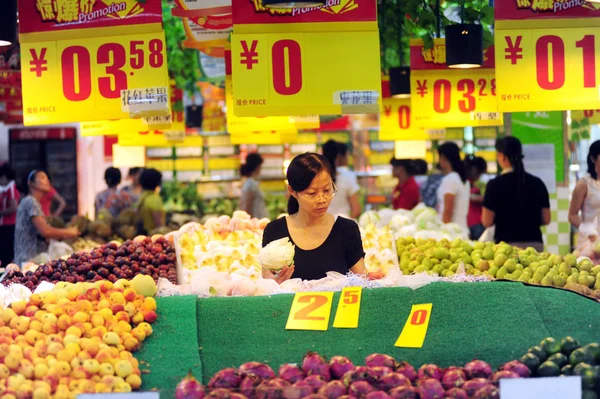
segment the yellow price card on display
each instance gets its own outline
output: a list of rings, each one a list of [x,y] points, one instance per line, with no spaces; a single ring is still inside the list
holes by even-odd
[[[21,43],[22,86],[23,92],[24,124],[31,125],[130,118],[132,112],[141,112],[140,116],[151,116],[145,112],[152,110],[157,114],[169,113],[169,84],[164,33],[158,32],[120,36],[85,38],[55,41]]]
[[[597,29],[571,27],[569,28],[556,28],[505,30],[499,30],[495,33],[498,92],[499,110],[506,112],[600,109],[600,34]]]
[[[477,69],[475,70],[431,70],[425,71],[417,70],[411,72],[412,119],[415,126],[423,128],[437,128],[475,126],[495,126],[503,124],[503,116],[498,110],[496,91],[495,71],[491,69]]]
[[[281,144],[294,143],[297,141],[298,135],[296,129],[291,131],[265,131],[231,134],[231,144],[239,144],[237,145],[245,144],[264,145],[275,144],[273,145]]]
[[[291,117],[297,129],[318,129],[320,126],[320,119],[318,115],[311,115],[307,116],[293,116]]]
[[[419,304],[413,305],[410,314],[398,339],[395,344],[396,347],[415,348],[422,348],[427,332],[432,309],[432,303],[428,304]]]
[[[381,102],[380,58],[379,38],[377,30],[358,32],[324,32],[278,33],[263,34],[233,33],[231,43],[234,96],[233,112],[237,116],[264,116],[352,114],[357,113],[379,113]]]
[[[295,294],[286,325],[286,330],[311,330],[326,331],[328,327],[333,297],[333,292],[301,292]]]
[[[580,122],[585,119],[588,119],[589,124],[600,124],[600,109],[596,110],[579,110],[571,112],[571,117],[572,121]]]
[[[360,309],[362,294],[362,287],[345,287],[342,292],[339,301],[333,325],[334,328],[358,328]]]
[[[384,98],[383,101],[382,111],[380,115],[379,140],[386,141],[411,140],[426,140],[427,136],[425,132],[422,128],[416,128],[412,121],[411,102],[410,98],[401,99],[391,98]]]
[[[135,146],[158,147],[170,147],[174,146],[191,147],[202,147],[203,143],[203,138],[200,136],[184,136],[183,141],[179,135],[165,134],[165,132],[158,130],[149,130],[147,131],[137,131],[123,132],[118,134],[118,144],[121,146]]]

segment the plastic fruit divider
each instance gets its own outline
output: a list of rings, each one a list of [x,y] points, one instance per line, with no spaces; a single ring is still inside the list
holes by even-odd
[[[144,375],[144,389],[158,388],[165,397],[172,397],[177,383],[191,369],[196,377],[206,383],[215,372],[227,367],[237,367],[244,362],[255,361],[269,363],[275,371],[283,363],[300,363],[306,351],[315,351],[324,356],[345,355],[357,364],[362,364],[366,356],[372,353],[385,353],[411,363],[416,367],[426,363],[435,363],[443,367],[465,363],[477,357],[496,367],[507,361],[519,358],[532,346],[549,335],[560,339],[571,334],[583,344],[600,341],[600,304],[575,293],[552,288],[528,286],[514,282],[492,282],[488,283],[434,283],[414,291],[407,288],[383,288],[363,291],[358,329],[334,329],[332,325],[340,293],[334,296],[329,328],[326,332],[286,331],[285,327],[293,296],[210,298],[180,297],[158,298],[159,318],[152,338],[136,356],[152,373]],[[424,346],[419,349],[398,348],[394,346],[413,304],[432,303],[432,313]],[[196,336],[192,330],[197,327]]]

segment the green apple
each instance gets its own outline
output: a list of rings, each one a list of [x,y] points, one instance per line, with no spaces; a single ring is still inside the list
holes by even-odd
[[[597,279],[594,284],[594,289],[596,290],[600,290],[600,280]]]
[[[549,272],[550,268],[548,265],[544,264],[545,265],[542,265],[537,269],[536,273],[539,272],[544,275],[545,275]]]
[[[481,242],[476,242],[474,245],[474,249],[477,250],[483,251],[485,247],[485,243]]]
[[[474,250],[470,243],[465,241],[465,242],[462,243],[462,248],[467,254],[471,254],[473,251]]]
[[[590,272],[592,269],[593,268],[591,262],[582,262],[579,266],[579,270],[582,271]]]
[[[600,275],[600,265],[597,265],[593,267],[590,272],[592,274],[590,275],[596,276]]]
[[[587,286],[588,284],[587,276],[582,274],[580,274],[577,281],[578,283],[579,284]]]
[[[431,270],[434,274],[440,275],[445,269],[441,264],[439,265],[434,266]]]
[[[520,270],[515,270],[512,274],[514,280],[515,280],[519,279],[522,274],[522,271]]]
[[[544,286],[551,286],[553,285],[553,281],[551,277],[545,276],[541,281],[541,285]]]
[[[494,258],[494,266],[495,264],[498,268],[499,267],[503,266],[508,259],[506,255],[502,253],[498,254],[497,253],[495,257]]]
[[[575,267],[577,264],[577,259],[573,254],[569,254],[565,256],[564,261],[566,264],[572,267]]]
[[[505,278],[508,273],[507,267],[503,266],[501,267],[500,267],[496,274],[496,278],[501,279]]]
[[[529,266],[532,270],[534,272],[538,269],[540,265],[539,262],[532,262]]]
[[[564,273],[570,276],[572,267],[565,262],[564,262],[560,264],[559,269],[559,273]]]
[[[427,271],[427,270],[423,265],[419,265],[419,266],[415,268],[414,273],[422,273]]]
[[[489,270],[490,268],[489,262],[485,260],[480,260],[475,265],[477,269],[483,272]]]
[[[587,282],[587,284],[586,285],[591,288],[592,287],[594,286],[596,279],[595,277],[590,275],[591,276],[586,276]]]
[[[563,287],[566,283],[566,278],[561,275],[555,275],[553,278],[553,285],[557,287]]]
[[[524,269],[525,269],[523,264],[517,263],[516,268],[516,270],[524,271]]]
[[[441,261],[441,265],[443,268],[444,269],[449,269],[452,264],[451,260],[445,259]]]
[[[451,251],[450,254],[450,258],[449,258],[451,262],[456,262],[459,258],[459,254],[456,252],[455,251]]]
[[[517,264],[516,260],[512,259],[509,259],[504,262],[504,266],[506,267],[509,272],[509,273],[513,273],[516,269],[516,264]]]
[[[484,259],[489,260],[495,259],[494,258],[494,250],[491,248],[485,248],[482,254]]]

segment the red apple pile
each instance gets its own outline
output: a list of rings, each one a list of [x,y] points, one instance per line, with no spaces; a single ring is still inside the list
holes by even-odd
[[[61,281],[72,283],[83,282],[93,282],[103,280],[114,282],[120,279],[130,279],[139,274],[150,275],[156,282],[160,276],[177,285],[176,256],[174,245],[162,236],[154,240],[147,237],[134,240],[129,240],[120,245],[113,243],[105,244],[88,252],[80,252],[72,254],[68,259],[58,259],[39,266],[36,270],[23,273],[13,270],[2,283],[7,286],[13,283],[19,283],[33,290],[43,281],[54,283]]]

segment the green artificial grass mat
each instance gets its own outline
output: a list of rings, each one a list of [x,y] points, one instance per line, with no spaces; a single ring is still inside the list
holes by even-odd
[[[157,320],[153,325],[153,334],[144,341],[140,350],[134,354],[139,361],[141,370],[150,370],[148,374],[142,373],[143,391],[159,389],[163,398],[170,398],[175,396],[175,388],[179,381],[191,370],[196,379],[202,380],[202,374],[198,348],[198,328],[195,315],[198,297],[192,296],[184,296],[182,297],[173,297],[157,298]]]

